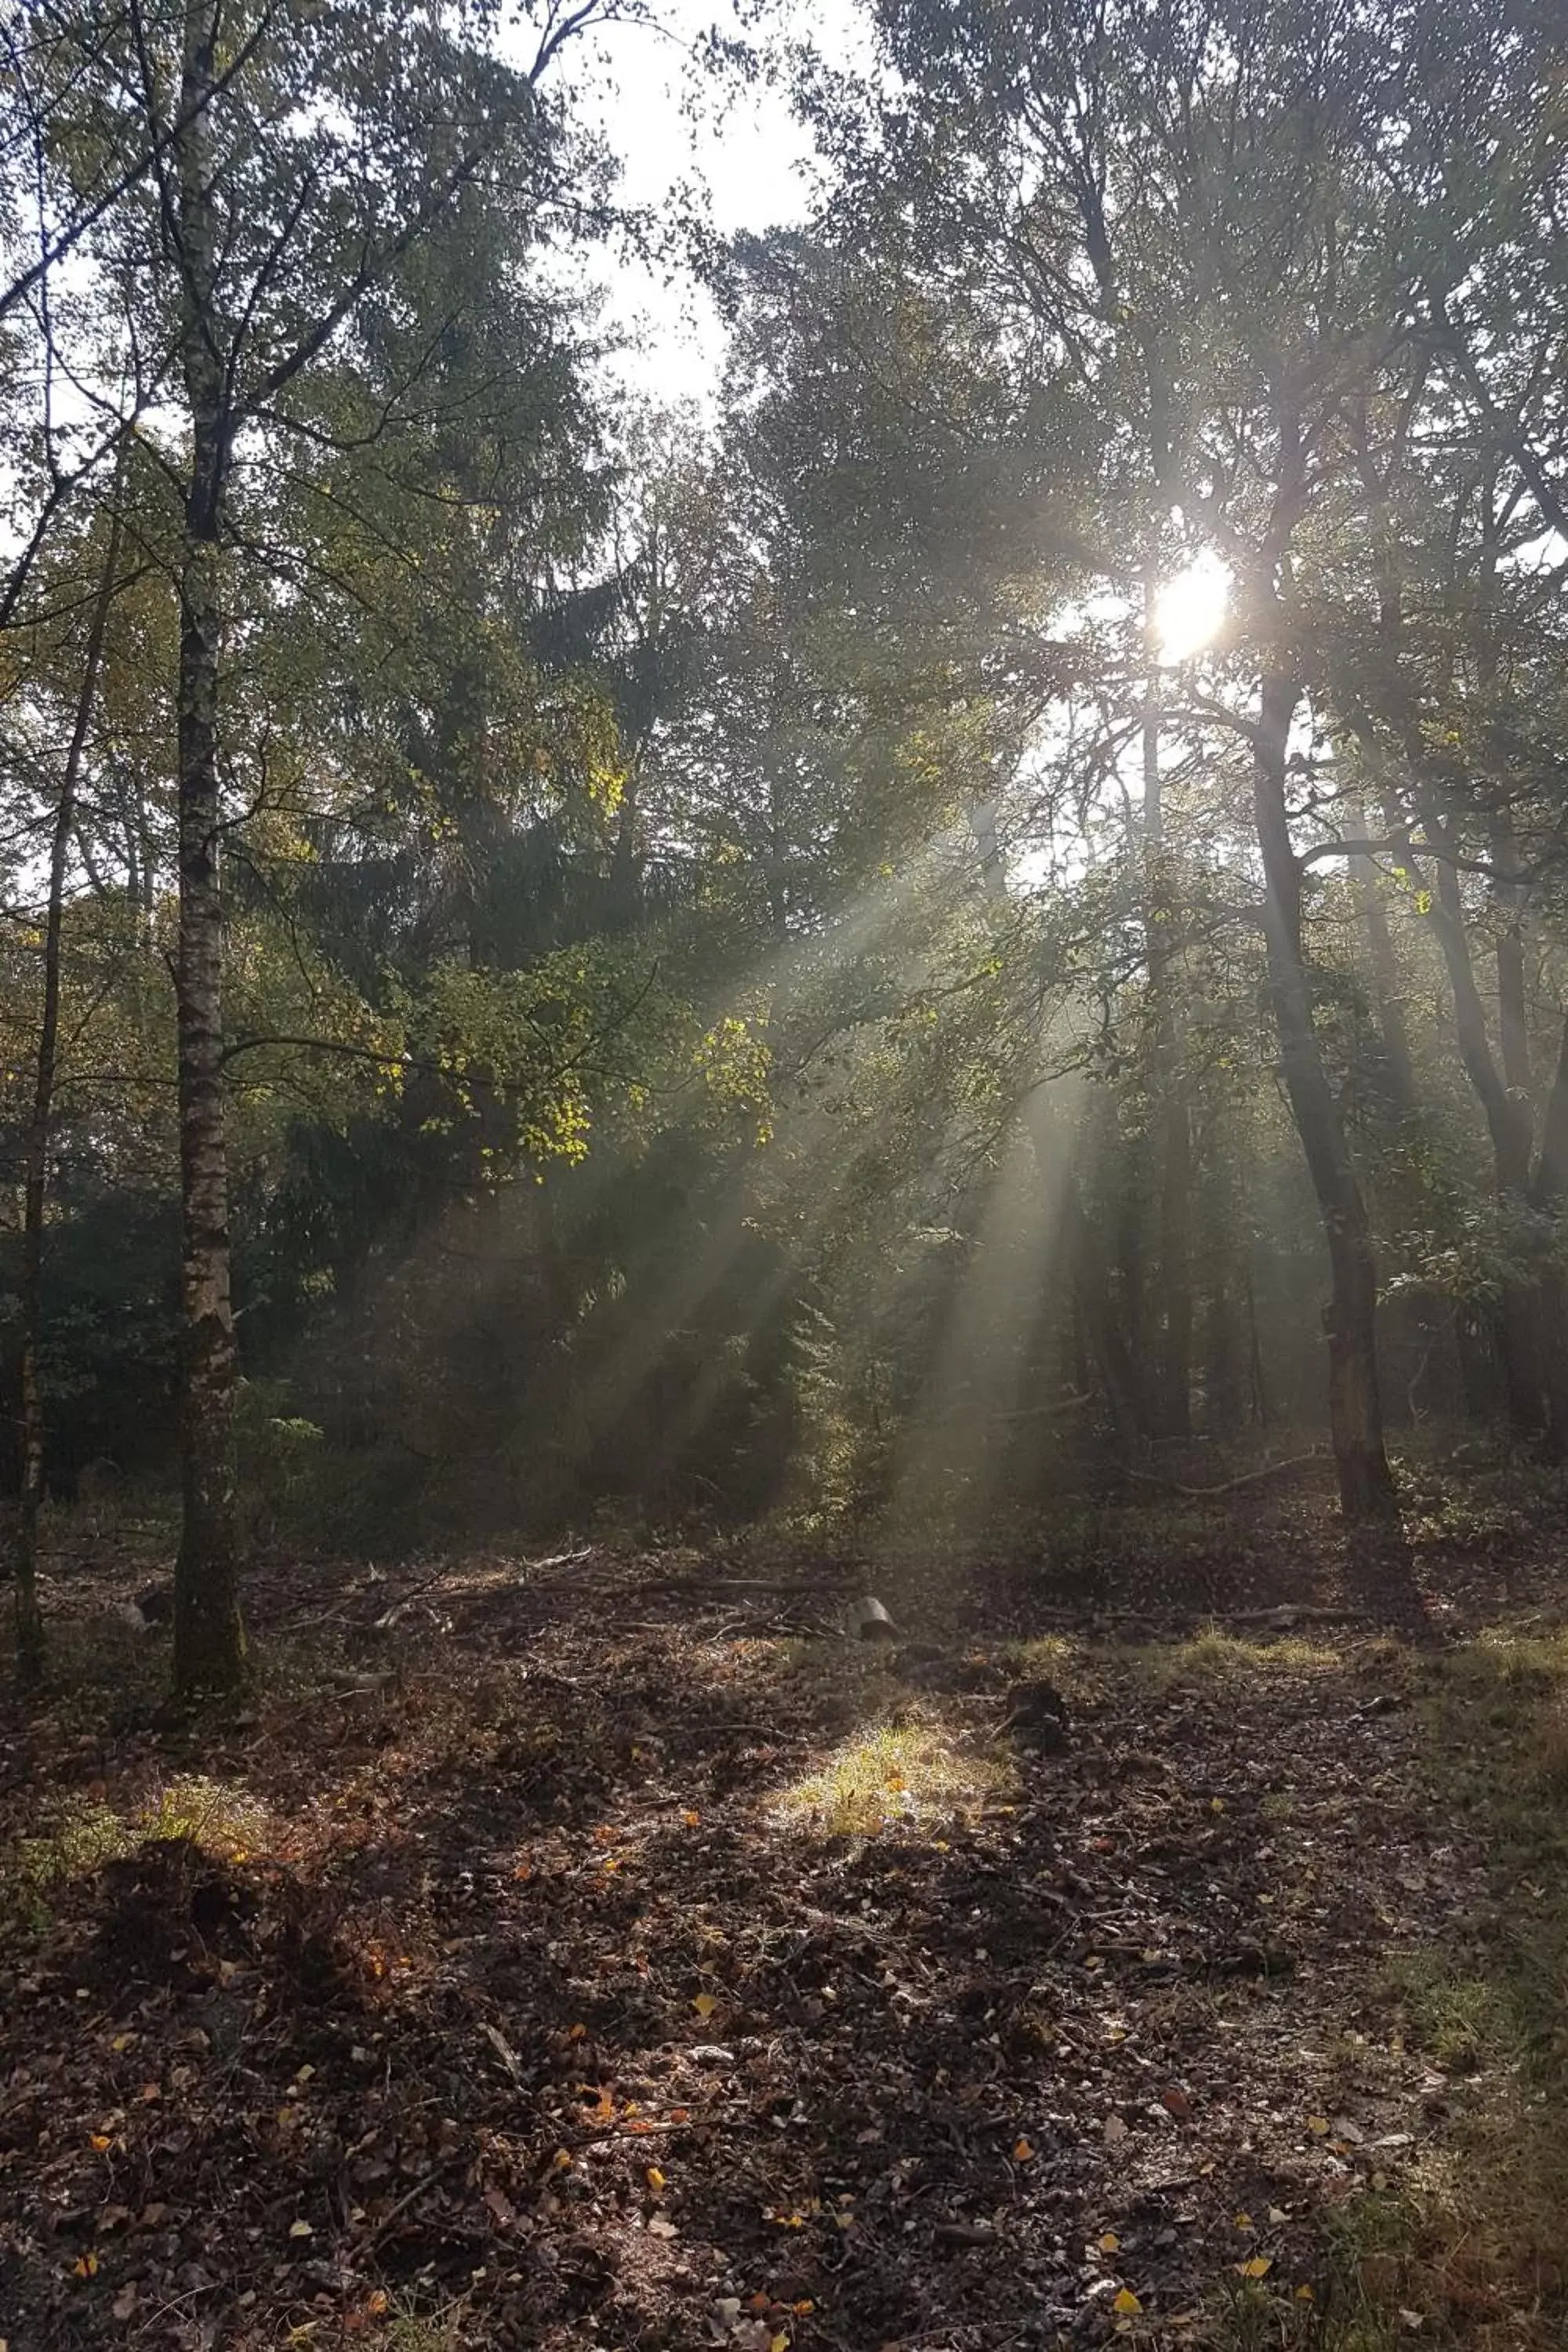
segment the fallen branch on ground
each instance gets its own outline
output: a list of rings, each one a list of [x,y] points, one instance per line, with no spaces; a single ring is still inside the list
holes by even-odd
[[[1323,1458],[1326,1450],[1321,1446],[1314,1446],[1300,1454],[1278,1460],[1228,1480],[1211,1485],[1191,1486],[1159,1474],[1142,1471],[1126,1465],[1118,1465],[1128,1478],[1140,1483],[1163,1488],[1186,1497],[1223,1496],[1307,1463]]]

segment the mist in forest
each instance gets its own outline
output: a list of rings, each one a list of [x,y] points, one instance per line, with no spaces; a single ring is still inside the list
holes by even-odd
[[[179,1499],[175,1677],[203,1688],[243,1675],[242,1562],[268,1544],[384,1551],[460,1531],[773,1524],[877,1544],[937,1524],[960,1540],[1156,1470],[1197,1479],[1321,1444],[1352,1526],[1396,1522],[1392,1444],[1489,1433],[1557,1458],[1568,1442],[1563,1196],[1568,1172],[1564,788],[1568,439],[1563,26],[1495,4],[865,0],[849,35],[832,9],[763,10],[679,47],[700,145],[651,157],[632,124],[641,12],[128,0],[5,7],[0,417],[7,511],[0,592],[6,1446],[23,1668],[42,1660],[33,1569],[50,1508],[97,1478]],[[715,372],[694,403],[615,340],[631,279],[700,310]],[[740,227],[735,141],[764,118],[811,167],[758,144],[792,216]]]

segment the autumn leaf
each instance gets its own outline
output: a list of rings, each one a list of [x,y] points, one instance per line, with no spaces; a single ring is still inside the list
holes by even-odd
[[[1129,2289],[1123,2286],[1113,2300],[1112,2308],[1118,2315],[1131,2315],[1139,2314],[1142,2308],[1140,2299]]]
[[[107,2151],[112,2144],[110,2136],[103,2133],[95,2133],[90,2136],[89,2143],[93,2149],[99,2152]]]
[[[574,2023],[569,2028],[567,2038],[570,2042],[576,2042],[585,2038],[587,2033],[587,2028],[584,2023]]]
[[[1257,2280],[1264,2278],[1273,2267],[1272,2257],[1258,2255],[1237,2265],[1237,2273],[1244,2278]]]
[[[99,2268],[99,2262],[97,2256],[89,2252],[79,2257],[73,2266],[73,2274],[83,2279],[88,2279],[96,2275]]]
[[[1119,2237],[1115,2232],[1108,2231],[1102,2234],[1099,2242],[1100,2250],[1106,2254],[1113,2253],[1119,2251],[1121,2242]]]
[[[1310,2116],[1307,2119],[1307,2130],[1316,2137],[1326,2137],[1331,2129],[1329,2119],[1321,2116]]]
[[[666,2177],[657,2165],[650,2165],[646,2169],[646,2178],[648,2188],[656,2195],[662,2193],[667,2184]]]
[[[1032,2145],[1026,2137],[1020,2137],[1014,2146],[1012,2151],[1013,2159],[1022,2164],[1030,2161],[1034,2158],[1036,2152]]]
[[[289,2235],[291,2240],[304,2240],[313,2236],[313,2227],[307,2220],[298,2219],[290,2225]]]
[[[712,2016],[720,2006],[717,1999],[710,1993],[703,1992],[692,1998],[691,2006],[700,2018],[706,2020]]]
[[[694,1810],[689,1810],[682,1812],[682,1821],[684,1825],[689,1828],[695,1828],[700,1824],[701,1817],[700,1813]]]

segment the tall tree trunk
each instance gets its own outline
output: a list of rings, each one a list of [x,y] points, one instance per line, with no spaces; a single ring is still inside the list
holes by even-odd
[[[1352,862],[1352,879],[1365,937],[1376,1003],[1390,1108],[1400,1122],[1412,1122],[1419,1114],[1420,1101],[1400,984],[1398,966],[1375,862],[1370,856],[1359,855]],[[1357,804],[1350,812],[1356,830],[1364,839],[1369,831],[1368,816]]]
[[[216,0],[188,0],[181,113],[187,125],[179,141],[179,231],[184,303],[182,358],[194,430],[181,572],[178,697],[179,943],[176,981],[183,1228],[184,1381],[184,1516],[174,1591],[174,1682],[181,1693],[232,1691],[246,1679],[246,1648],[239,1610],[232,1442],[237,1366],[232,1312],[223,1083],[223,917],[220,877],[219,670],[221,643],[220,534],[232,454],[215,298],[216,263],[207,110],[215,79]]]
[[[1176,963],[1177,915],[1165,846],[1161,763],[1161,682],[1158,663],[1155,560],[1151,556],[1144,572],[1144,626],[1147,661],[1142,730],[1144,895],[1155,1074],[1159,1206],[1155,1294],[1161,1335],[1155,1408],[1162,1434],[1184,1440],[1190,1436],[1194,1311],[1192,1265],[1192,1122],[1182,1066]]]
[[[20,1286],[22,1444],[23,1457],[15,1555],[15,1612],[18,1680],[24,1689],[37,1688],[45,1669],[45,1634],[37,1592],[38,1521],[46,1475],[46,1429],[40,1370],[43,1254],[50,1144],[57,1076],[65,885],[69,849],[75,828],[79,776],[96,691],[109,614],[116,588],[121,535],[119,498],[123,477],[123,442],[114,478],[108,546],[92,610],[78,700],[55,812],[45,928],[43,992],[32,1115],[26,1138],[24,1236]]]
[[[1429,795],[1421,795],[1418,804],[1426,831],[1436,845],[1434,920],[1449,983],[1461,1061],[1485,1117],[1493,1151],[1496,1191],[1503,1210],[1518,1218],[1527,1213],[1530,1194],[1532,1116],[1529,1097],[1511,1088],[1492,1051],[1485,1007],[1477,981],[1457,866],[1444,851],[1447,836],[1440,814]],[[1541,1356],[1539,1282],[1510,1274],[1503,1280],[1496,1314],[1496,1334],[1511,1426],[1522,1436],[1540,1435],[1546,1420]],[[1390,800],[1384,814],[1402,861],[1412,873],[1420,873],[1399,806]]]
[[[1509,1088],[1528,1107],[1533,1093],[1528,1005],[1527,962],[1524,933],[1527,892],[1517,879],[1518,849],[1510,815],[1506,810],[1493,813],[1489,823],[1489,847],[1496,870],[1491,897],[1502,920],[1496,950],[1501,1056],[1504,1076]]]
[[[1111,1294],[1108,1267],[1085,1205],[1076,1167],[1068,1163],[1061,1176],[1060,1247],[1069,1273],[1075,1302],[1075,1328],[1094,1359],[1118,1437],[1125,1444],[1134,1444],[1144,1433],[1137,1376]],[[999,838],[995,793],[972,798],[967,813],[976,850],[983,892],[992,902],[1005,902],[1008,893],[1005,865]],[[1026,1097],[1024,1111],[1040,1182],[1044,1186],[1061,1159],[1061,1144],[1043,1086],[1035,1086]]]
[[[1376,1265],[1365,1205],[1315,1031],[1301,938],[1300,867],[1290,838],[1286,786],[1289,736],[1301,692],[1295,677],[1276,672],[1264,678],[1254,755],[1254,807],[1265,878],[1264,924],[1270,988],[1285,1084],[1317,1199],[1331,1264],[1331,1296],[1324,1318],[1328,1341],[1331,1431],[1343,1515],[1352,1520],[1388,1518],[1394,1513],[1394,1487],[1384,1448],[1375,1339]]]
[[[1554,1234],[1545,1251],[1541,1289],[1541,1361],[1548,1412],[1547,1448],[1555,1460],[1568,1459],[1568,1281],[1561,1266],[1561,1232]],[[1565,1016],[1557,1064],[1545,1108],[1542,1135],[1531,1191],[1531,1206],[1539,1216],[1560,1223],[1568,1202],[1568,1020]]]

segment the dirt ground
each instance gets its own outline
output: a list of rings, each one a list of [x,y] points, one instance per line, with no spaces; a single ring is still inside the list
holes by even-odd
[[[0,1770],[0,2328],[11,2352],[81,2347],[454,2347],[960,2352],[1099,2342],[1233,2342],[1237,2307],[1281,2312],[1279,2332],[1333,2302],[1329,2233],[1354,2200],[1392,2193],[1448,2131],[1456,2084],[1405,2032],[1388,1955],[1427,1948],[1492,1900],[1481,1833],[1432,1803],[1417,1699],[1427,1639],[1448,1643],[1552,1592],[1550,1532],[1498,1526],[1417,1543],[1395,1606],[1343,1550],[1312,1481],[1242,1510],[1114,1515],[1073,1555],[942,1560],[575,1547],[543,1559],[497,1553],[387,1568],[275,1563],[256,1574],[250,1605],[265,1663],[256,1703],[232,1729],[193,1731],[159,1713],[164,1641],[114,1614],[146,1566],[109,1539],[58,1562],[47,1601],[68,1621],[76,1684],[30,1717],[5,1716]],[[897,1615],[900,1638],[873,1644],[817,1629],[865,1588]],[[1066,1738],[1031,1709],[1042,1677],[1066,1700]]]

